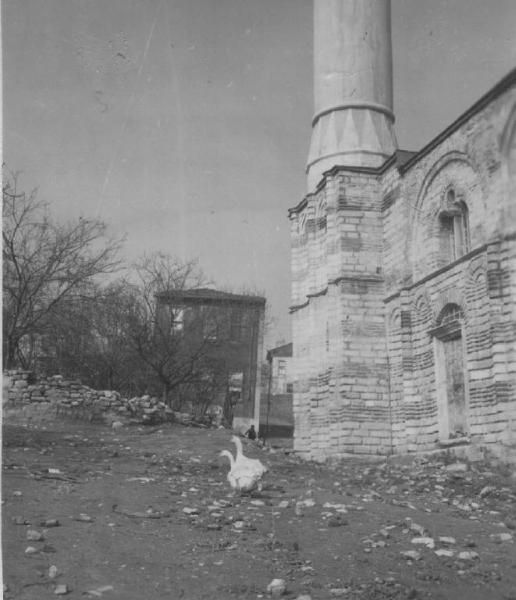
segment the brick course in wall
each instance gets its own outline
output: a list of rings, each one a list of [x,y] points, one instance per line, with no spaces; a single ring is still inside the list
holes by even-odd
[[[516,180],[516,70],[441,135],[403,164],[392,157],[381,170],[337,167],[326,173],[318,188],[290,211],[292,248],[292,318],[293,326],[295,450],[306,457],[321,458],[351,453],[378,454],[426,451],[455,444],[485,447],[502,454],[516,449]],[[464,388],[465,415],[462,436],[452,430],[452,398],[449,361],[463,361],[462,380],[453,384]],[[446,325],[439,320],[447,310],[457,310],[456,322]]]

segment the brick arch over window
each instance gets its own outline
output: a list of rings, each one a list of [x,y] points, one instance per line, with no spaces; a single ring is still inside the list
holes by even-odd
[[[413,209],[410,248],[413,266],[413,277],[416,281],[462,256],[468,251],[486,242],[486,213],[487,209],[483,187],[479,172],[467,155],[461,152],[450,152],[436,161],[426,174]]]
[[[414,208],[415,210],[413,217],[415,220],[417,217],[417,213],[421,211],[427,191],[438,174],[451,163],[458,162],[467,164],[474,172],[479,173],[479,168],[466,153],[458,151],[450,151],[442,156],[434,162],[425,175],[422,182],[419,190]]]
[[[457,306],[460,311],[462,321],[467,322],[467,312],[465,300],[461,292],[455,289],[450,289],[440,295],[438,299],[434,304],[434,322],[435,326],[438,326],[440,318],[445,312],[446,306]]]
[[[464,318],[464,314],[461,308],[458,304],[452,303],[448,303],[440,312],[437,318],[437,325],[444,325],[449,323],[455,320],[462,321]]]
[[[401,327],[401,315],[399,307],[395,307],[390,313],[388,317],[388,328],[390,333],[397,334]]]
[[[481,298],[487,295],[487,280],[486,265],[473,262],[473,263],[468,266],[466,273],[466,283],[465,287],[466,295],[469,303],[471,297],[476,298]]]
[[[317,203],[315,212],[316,228],[316,232],[321,231],[325,232],[327,228],[327,205],[326,198],[324,195]]]
[[[306,232],[305,227],[306,227],[307,215],[306,211],[304,211],[298,218],[298,229],[299,233],[303,234]]]
[[[516,174],[516,104],[512,109],[510,114],[507,120],[502,134],[500,138],[500,150],[505,167],[509,174]]]
[[[432,320],[432,312],[430,298],[426,292],[422,292],[414,299],[413,306],[413,324],[430,324]]]
[[[513,230],[516,222],[516,104],[512,110],[507,120],[502,134],[500,140],[500,149],[502,160],[502,172],[504,180],[504,187],[505,205],[501,215],[499,228],[503,231],[508,229]]]

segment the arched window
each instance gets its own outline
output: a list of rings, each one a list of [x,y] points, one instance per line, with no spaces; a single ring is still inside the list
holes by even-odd
[[[326,198],[324,197],[320,199],[320,200],[317,206],[316,217],[316,230],[326,232],[327,225],[326,206]]]
[[[306,216],[306,212],[303,212],[301,216],[302,217],[298,217],[297,227],[297,231],[300,235],[305,233],[305,227],[307,218]]]
[[[440,228],[441,254],[444,262],[448,263],[458,259],[469,251],[469,212],[466,203],[458,198],[453,188],[447,191],[442,208],[439,214]]]
[[[464,321],[464,318],[462,310],[459,305],[452,303],[448,303],[441,311],[436,321],[436,326],[428,332],[431,334],[443,340],[456,338],[461,336],[462,325]]]
[[[447,325],[456,321],[462,321],[463,317],[462,311],[459,305],[453,303],[449,303],[442,309],[438,317],[437,321],[437,325],[440,326]]]

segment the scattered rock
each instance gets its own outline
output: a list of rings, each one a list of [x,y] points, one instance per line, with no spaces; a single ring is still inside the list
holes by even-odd
[[[50,579],[54,579],[56,578],[58,574],[58,570],[56,566],[55,565],[51,565],[49,568],[48,572],[48,576]]]
[[[315,506],[316,503],[315,502],[312,498],[307,498],[307,499],[299,501],[296,504],[296,506],[311,507]]]
[[[93,590],[89,590],[87,593],[88,595],[96,597],[101,597],[105,592],[114,590],[114,587],[111,585],[105,585]]]
[[[479,558],[479,554],[473,551],[462,551],[458,553],[458,558],[461,560],[474,560]]]
[[[491,534],[490,537],[493,541],[500,543],[502,542],[511,541],[513,538],[512,534],[506,532],[502,532],[502,533]]]
[[[489,495],[497,489],[493,486],[488,485],[483,488],[482,489],[479,493],[479,495],[481,498],[485,497]]]
[[[339,515],[333,515],[333,516],[329,518],[327,522],[329,528],[330,527],[336,527],[345,526],[349,524],[348,520],[344,518]]]
[[[16,525],[26,525],[30,524],[24,517],[20,516],[16,516],[12,517],[12,522]]]
[[[411,540],[412,545],[413,544],[420,545],[424,545],[429,548],[432,549],[435,547],[435,543],[432,537],[416,537]]]
[[[84,513],[82,513],[74,520],[81,522],[85,522],[89,523],[93,522],[93,518],[90,516]]]
[[[438,539],[439,543],[449,546],[457,544],[455,538],[447,536],[440,536]]]
[[[197,508],[184,507],[182,512],[188,515],[198,515],[199,513],[199,509]]]
[[[56,527],[60,526],[60,523],[58,519],[48,519],[40,522],[40,526],[48,528]]]
[[[458,462],[457,463],[453,463],[446,466],[446,471],[447,471],[451,473],[462,473],[467,471],[468,470],[468,466],[466,463]]]
[[[423,526],[416,523],[412,522],[409,527],[410,530],[416,533],[420,536],[424,536],[426,530]]]
[[[70,590],[69,590],[67,585],[65,584],[60,584],[58,585],[57,585],[54,591],[54,594],[59,595],[64,595],[68,594]]]
[[[385,528],[381,528],[379,532],[381,536],[387,539],[390,538],[390,534],[388,530]]]
[[[29,541],[42,541],[45,539],[44,538],[43,534],[35,530],[28,530],[26,534],[26,539]]]
[[[267,585],[267,593],[271,595],[276,598],[282,596],[286,591],[286,583],[284,579],[274,579]]]
[[[348,594],[350,590],[348,589],[350,588],[331,588],[329,591],[331,596],[334,597],[342,597]]]
[[[455,553],[454,551],[447,549],[439,549],[435,551],[435,554],[440,557],[453,557]]]
[[[38,549],[32,546],[28,546],[25,550],[25,555],[30,555],[34,554],[38,552]]]
[[[327,502],[323,504],[323,508],[329,508],[334,509],[339,513],[347,513],[347,508],[345,504],[333,503]]]
[[[402,556],[407,559],[410,560],[418,560],[421,558],[421,554],[417,551],[413,550],[408,550],[410,551],[405,551],[401,552]]]

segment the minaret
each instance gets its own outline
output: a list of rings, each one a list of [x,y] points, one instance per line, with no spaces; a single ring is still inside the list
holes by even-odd
[[[314,65],[315,109],[311,147],[307,166],[308,194],[291,212],[293,302],[291,307],[293,336],[295,450],[314,459],[346,452],[386,452],[390,437],[389,405],[384,306],[382,193],[377,170],[396,150],[392,106],[392,58],[390,28],[390,0],[314,0]]]
[[[336,165],[367,167],[379,167],[395,150],[397,145],[393,128],[392,59],[390,16],[390,0],[314,0],[314,90],[315,112],[312,123],[313,131],[307,167],[308,191],[313,192],[324,172]]]

